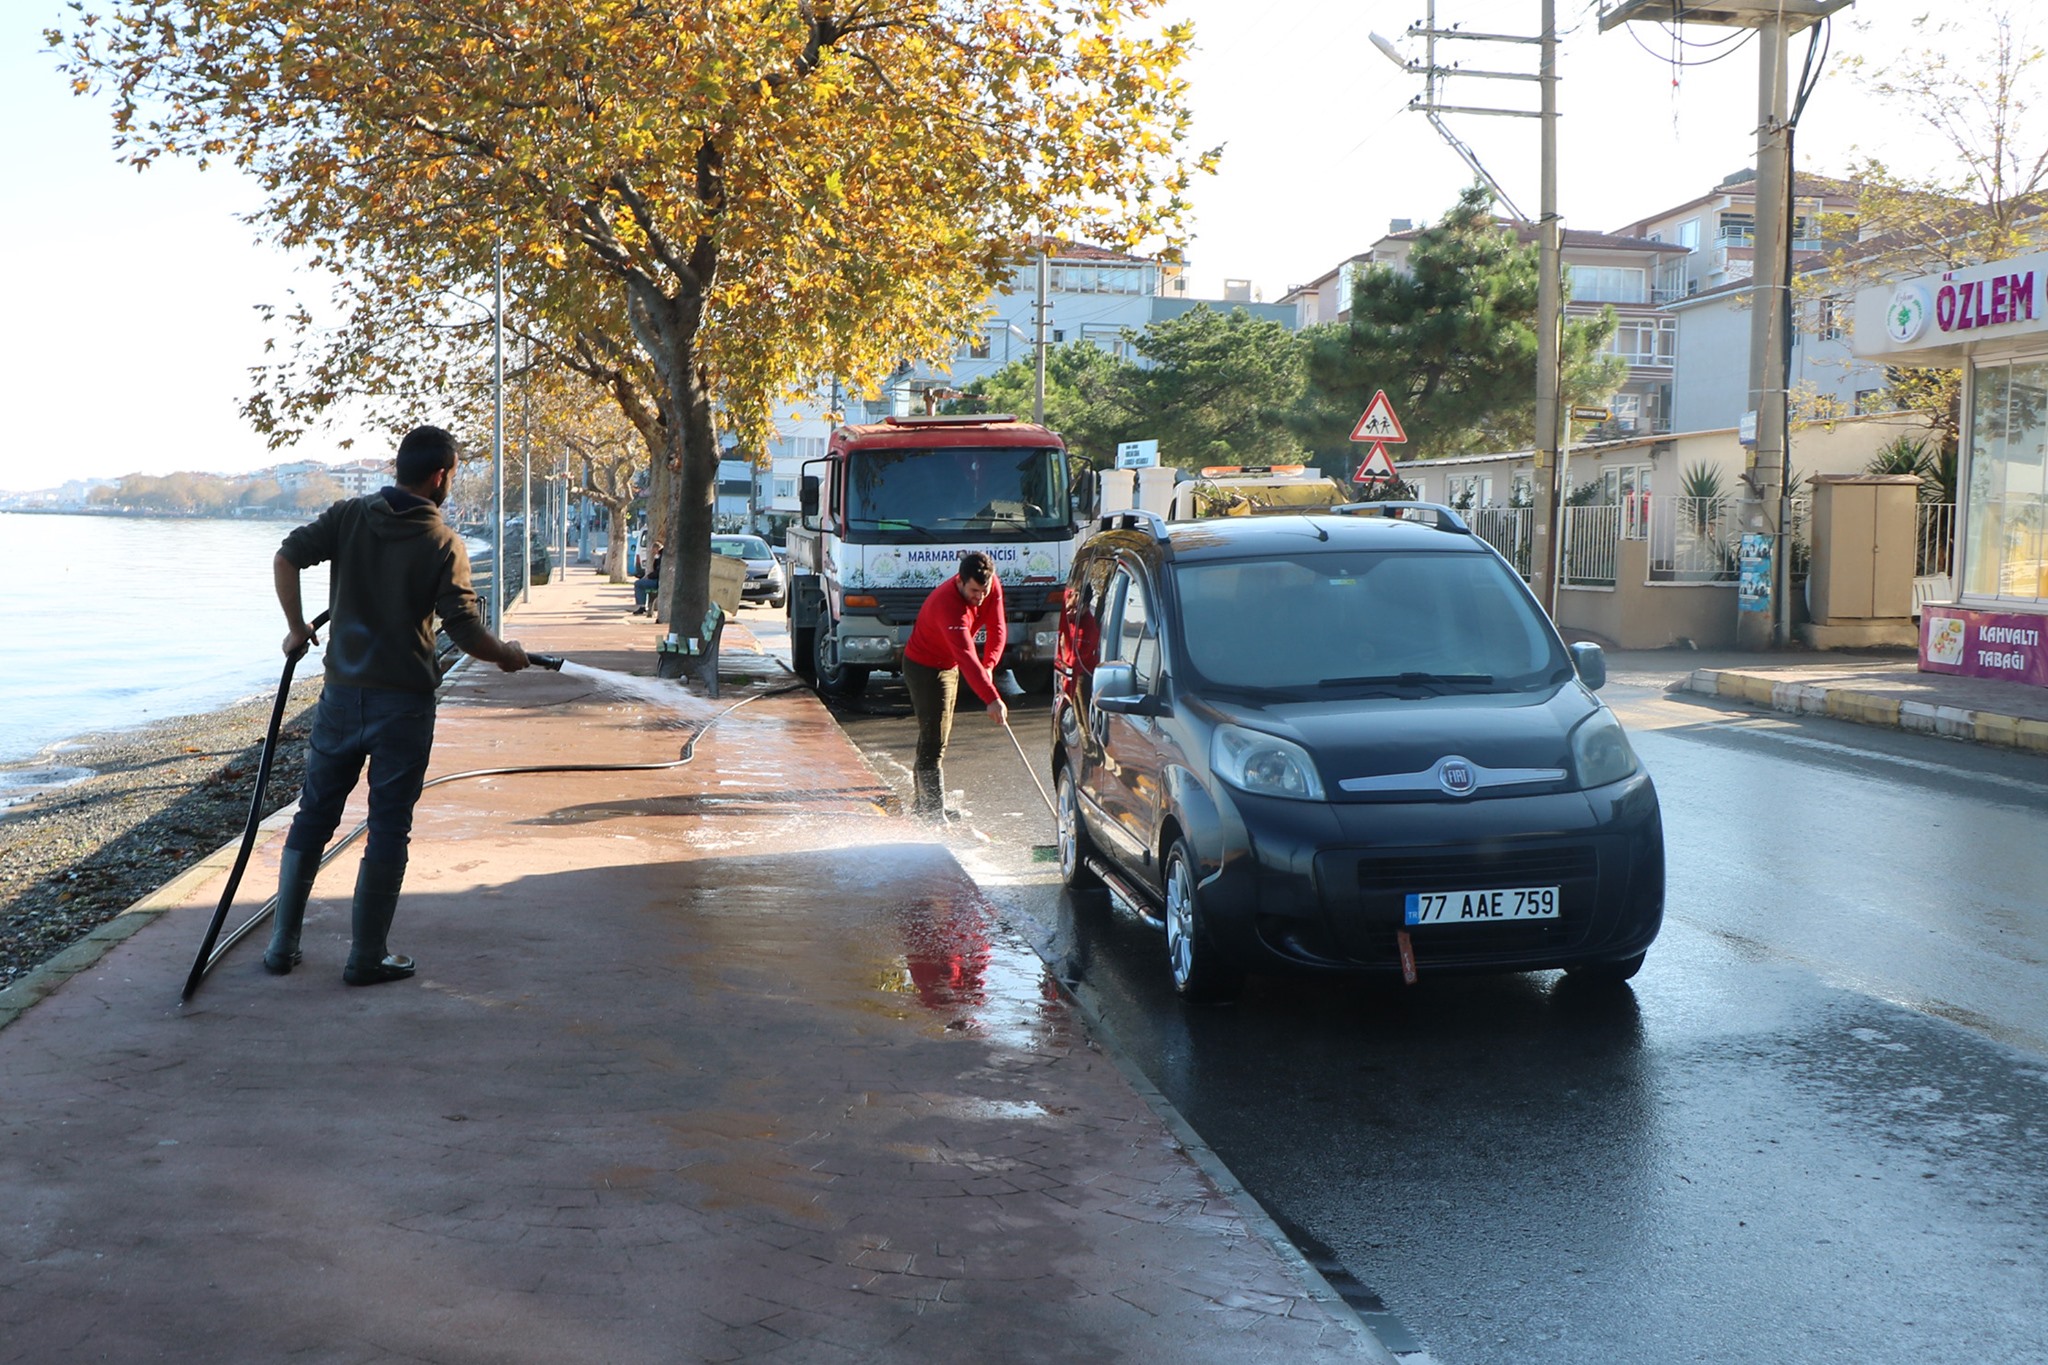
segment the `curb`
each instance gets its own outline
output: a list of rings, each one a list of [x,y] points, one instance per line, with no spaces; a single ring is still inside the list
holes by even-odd
[[[1179,1146],[1238,1211],[1252,1235],[1263,1241],[1296,1275],[1314,1301],[1350,1332],[1367,1359],[1378,1365],[1403,1365],[1403,1360],[1385,1345],[1372,1323],[1315,1266],[1213,1150],[1202,1139],[1173,1104],[1129,1058],[1111,1026],[1093,1004],[1085,985],[1062,978],[1053,963],[1038,953],[1029,935],[1021,934],[1000,915],[1000,907],[983,892],[983,898],[1009,930],[1044,962],[1064,998],[1075,1008],[1090,1035],[1128,1083],[1167,1128]],[[970,883],[976,879],[962,867]]]
[[[92,967],[114,947],[176,907],[196,888],[231,868],[241,849],[242,837],[238,837],[195,862],[38,967],[0,991],[0,1029],[6,1028],[33,1006],[56,991],[72,977]],[[296,802],[260,822],[258,836],[284,828],[296,810]],[[252,855],[266,841],[260,837],[250,851]]]
[[[1900,699],[1817,683],[1782,681],[1763,675],[1700,668],[1688,675],[1678,689],[1792,714],[1823,715],[1836,719],[2048,754],[2048,722],[2014,717],[1993,712]]]

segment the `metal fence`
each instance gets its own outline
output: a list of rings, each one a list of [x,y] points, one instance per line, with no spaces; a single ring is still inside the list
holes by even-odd
[[[1561,509],[1561,544],[1563,563],[1559,581],[1565,585],[1588,586],[1614,586],[1623,509],[1616,505],[1602,506],[1567,506]]]
[[[1739,499],[1726,497],[1714,498],[1662,496],[1651,499],[1649,526],[1649,569],[1651,581],[1686,582],[1715,582],[1735,579],[1742,524]]]
[[[1533,509],[1512,507],[1487,507],[1463,513],[1474,533],[1494,547],[1517,571],[1525,580],[1531,578]]]
[[[1922,503],[1917,506],[1915,576],[1925,576],[1951,573],[1953,552],[1955,505],[1951,503]]]

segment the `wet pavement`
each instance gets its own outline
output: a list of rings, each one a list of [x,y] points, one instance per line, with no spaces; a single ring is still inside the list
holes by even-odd
[[[357,847],[324,869],[307,917],[304,967],[283,979],[262,972],[259,937],[237,948],[184,1007],[177,994],[226,878],[227,849],[0,999],[0,1361],[175,1359],[272,1360],[1302,1361],[1389,1358],[1134,1070],[1102,1050],[1036,955],[1006,929],[948,849],[906,818],[821,705],[751,644],[743,616],[726,634],[721,701],[593,675],[463,668],[443,691],[433,776],[527,766],[636,765],[634,770],[496,774],[446,782],[423,797],[393,947],[421,960],[416,980],[359,991],[340,983]],[[578,570],[511,616],[521,642],[601,670],[650,671],[652,627],[629,616],[630,588]],[[230,923],[244,919],[272,892],[283,820],[269,822]]]

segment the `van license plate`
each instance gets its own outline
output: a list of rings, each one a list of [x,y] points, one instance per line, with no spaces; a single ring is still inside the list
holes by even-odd
[[[1559,889],[1555,887],[1496,889],[1410,894],[1406,896],[1404,922],[1409,925],[1427,925],[1445,923],[1467,923],[1502,920],[1554,919],[1559,918]]]

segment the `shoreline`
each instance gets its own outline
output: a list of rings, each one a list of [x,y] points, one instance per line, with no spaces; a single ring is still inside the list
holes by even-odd
[[[0,774],[56,767],[87,772],[61,785],[51,784],[0,810],[0,991],[6,988],[244,832],[275,687],[216,710],[155,720],[131,727],[76,736],[47,746],[32,759],[0,764]],[[267,816],[296,802],[303,768],[304,743],[323,680],[318,672],[292,683],[262,813]]]

